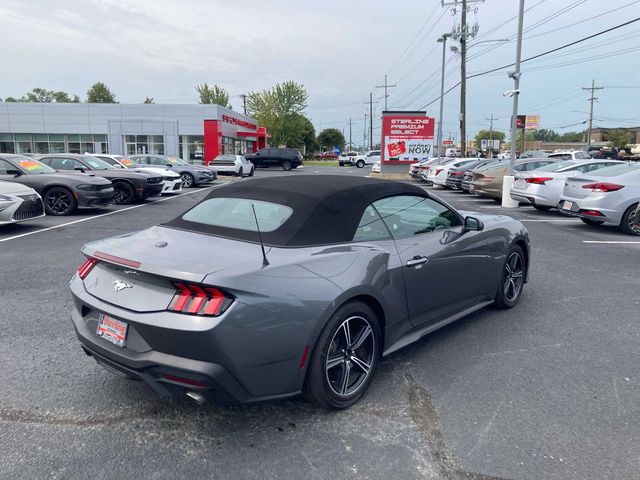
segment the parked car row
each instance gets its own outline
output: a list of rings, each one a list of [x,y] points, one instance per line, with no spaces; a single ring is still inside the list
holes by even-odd
[[[139,161],[138,155],[131,158],[114,155],[66,154],[23,155],[5,154],[0,155],[0,180],[3,184],[0,190],[0,223],[12,223],[40,217],[44,214],[59,216],[70,215],[78,209],[103,207],[115,204],[127,204],[165,193],[178,193],[185,183],[181,173],[194,171],[194,177],[198,178],[197,184],[211,183],[217,176],[216,172],[206,168],[190,165],[184,166],[176,158],[161,156],[145,156],[163,159],[164,165]],[[196,182],[187,182],[189,186],[195,186]]]
[[[572,152],[570,159],[564,159],[565,152],[541,158],[522,158],[515,161],[514,183],[509,193],[512,198],[522,204],[531,206],[541,211],[557,209],[563,214],[576,216],[589,225],[611,224],[619,226],[622,231],[629,234],[640,235],[640,228],[636,213],[640,198],[640,163],[608,159],[591,158],[590,156],[576,155],[585,152]],[[414,178],[449,189],[457,189],[498,201],[502,199],[504,178],[509,172],[509,161],[502,159],[467,159],[443,158],[426,160],[411,165],[409,174]]]
[[[346,165],[351,166],[355,166],[358,168],[364,168],[365,165],[373,165],[377,162],[379,163],[381,159],[381,150],[371,150],[365,153],[361,154],[354,152],[348,152],[338,157],[338,163],[341,167]]]

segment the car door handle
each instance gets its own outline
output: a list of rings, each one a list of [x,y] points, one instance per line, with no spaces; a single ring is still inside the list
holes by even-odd
[[[425,263],[428,262],[428,258],[423,256],[416,256],[412,259],[407,261],[406,265],[410,267],[415,266],[417,266]]]

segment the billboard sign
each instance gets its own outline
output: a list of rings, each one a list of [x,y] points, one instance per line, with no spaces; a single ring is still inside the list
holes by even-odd
[[[526,115],[525,129],[539,129],[540,127],[540,115]]]
[[[394,112],[383,114],[382,125],[381,159],[382,163],[399,164],[429,158],[433,149],[434,131],[434,119],[426,116],[423,112]]]

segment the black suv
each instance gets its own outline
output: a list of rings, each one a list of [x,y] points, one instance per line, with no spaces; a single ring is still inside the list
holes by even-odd
[[[284,170],[290,170],[299,166],[302,165],[303,158],[299,150],[292,148],[264,148],[253,154],[246,154],[245,158],[253,163],[257,167],[262,167],[279,166]]]

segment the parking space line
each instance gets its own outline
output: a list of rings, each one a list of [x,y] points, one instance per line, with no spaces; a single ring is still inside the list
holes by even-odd
[[[36,234],[84,222],[111,215],[147,206],[183,196],[200,192],[212,187],[206,187],[195,190],[168,197],[166,197],[147,203],[132,206],[98,215],[88,217],[57,225],[5,238],[0,239],[0,243]]]
[[[561,223],[579,223],[579,221],[578,220],[568,219],[519,219],[519,221],[524,222],[542,222]]]
[[[582,243],[591,244],[639,244],[640,246],[640,241],[582,241]]]

